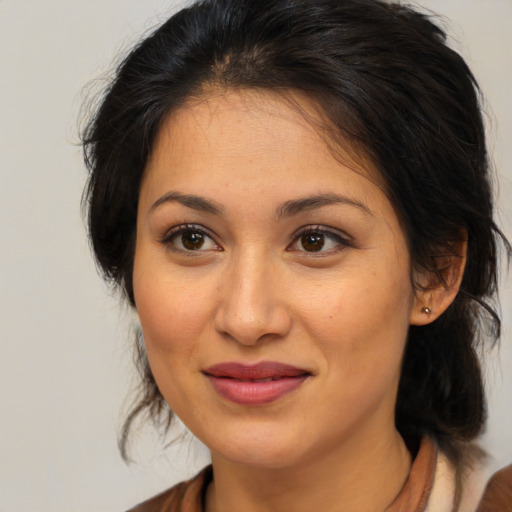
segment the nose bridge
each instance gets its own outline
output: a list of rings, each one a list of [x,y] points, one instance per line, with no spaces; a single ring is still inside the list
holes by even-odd
[[[223,280],[220,286],[220,304],[216,314],[215,322],[217,331],[234,339],[240,343],[246,345],[254,344],[267,335],[282,336],[287,332],[290,326],[290,318],[282,295],[278,293],[276,269],[274,263],[262,248],[258,250],[250,250],[240,251],[230,262],[223,274]]]

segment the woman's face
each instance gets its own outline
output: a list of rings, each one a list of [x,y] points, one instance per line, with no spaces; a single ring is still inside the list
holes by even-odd
[[[282,99],[272,93],[232,92],[191,104],[170,115],[160,130],[141,186],[134,271],[134,292],[151,368],[164,398],[192,432],[211,449],[212,455],[245,464],[277,468],[301,463],[394,434],[394,411],[401,361],[412,311],[417,309],[411,284],[409,252],[393,205],[369,177],[370,169],[355,171],[339,163],[315,130]],[[297,100],[313,116],[314,108],[306,99]]]

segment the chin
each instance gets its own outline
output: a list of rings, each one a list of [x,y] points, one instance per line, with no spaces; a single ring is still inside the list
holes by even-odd
[[[275,445],[268,449],[260,446],[250,449],[250,447],[245,446],[238,449],[235,447],[225,450],[221,453],[212,452],[212,460],[214,460],[216,455],[238,465],[242,465],[259,469],[276,470],[288,468],[300,463],[300,457],[297,453],[296,449],[288,450],[276,449]]]
[[[265,429],[252,429],[241,434],[239,432],[230,434],[226,432],[225,441],[211,440],[208,444],[212,453],[212,458],[219,457],[228,460],[233,463],[268,469],[282,469],[300,463],[304,455],[302,450],[298,451],[298,447],[305,448],[304,436],[294,436],[289,433],[280,433],[273,428]]]

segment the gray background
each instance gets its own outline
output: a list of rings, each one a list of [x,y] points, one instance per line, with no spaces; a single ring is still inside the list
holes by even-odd
[[[0,512],[119,511],[195,472],[207,459],[203,448],[181,443],[166,452],[150,432],[143,434],[135,452],[141,463],[127,468],[117,453],[116,440],[127,390],[133,385],[129,327],[134,318],[120,305],[97,276],[86,241],[79,206],[85,175],[77,142],[77,120],[86,82],[106,74],[114,57],[140,35],[162,20],[177,4],[171,0],[0,0],[0,261]],[[510,90],[512,79],[512,0],[424,0],[421,4],[447,16],[453,45],[463,52],[481,84],[488,101],[489,134],[500,182],[499,222],[512,238],[512,106]],[[508,278],[502,293],[504,336],[501,350],[490,357],[486,376],[490,397],[489,427],[483,441],[496,467],[512,462],[512,319],[512,277]]]

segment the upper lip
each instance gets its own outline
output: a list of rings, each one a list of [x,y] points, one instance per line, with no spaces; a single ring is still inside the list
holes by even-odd
[[[276,362],[267,361],[249,365],[236,362],[228,362],[217,364],[207,368],[203,371],[206,375],[215,377],[245,380],[268,379],[275,379],[289,377],[295,377],[312,374],[308,370],[287,364]]]

